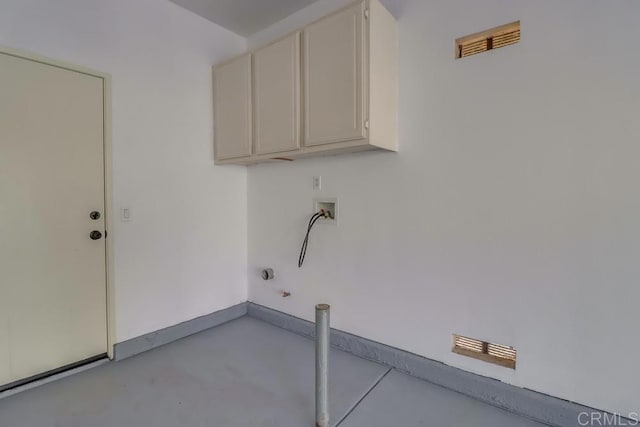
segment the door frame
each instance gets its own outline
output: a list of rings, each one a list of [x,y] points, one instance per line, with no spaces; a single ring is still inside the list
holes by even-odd
[[[102,79],[103,83],[103,142],[104,186],[105,228],[107,232],[105,240],[106,301],[107,305],[106,309],[107,317],[106,321],[107,327],[106,335],[107,339],[107,352],[109,359],[114,360],[114,347],[116,342],[115,325],[115,289],[114,246],[113,242],[114,236],[113,186],[112,179],[112,121],[111,74],[102,72],[67,62],[54,59],[27,51],[0,45],[0,54],[4,54],[67,70],[84,74]]]

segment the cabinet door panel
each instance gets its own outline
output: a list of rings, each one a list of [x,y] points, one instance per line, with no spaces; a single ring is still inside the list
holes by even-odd
[[[309,146],[361,139],[366,137],[363,118],[364,112],[364,76],[363,72],[364,58],[363,42],[364,38],[364,2],[315,23],[306,28],[304,34],[304,51],[305,145]]]
[[[251,55],[248,54],[215,68],[214,73],[214,109],[215,143],[215,156],[217,160],[239,158],[251,155],[252,139],[251,79]]]
[[[253,59],[254,75],[254,109],[255,131],[255,146],[257,154],[266,154],[294,150],[300,147],[300,33],[296,33],[256,52]]]

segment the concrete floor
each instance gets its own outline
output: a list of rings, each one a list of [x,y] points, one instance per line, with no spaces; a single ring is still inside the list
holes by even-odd
[[[312,341],[250,318],[244,317],[216,328],[117,363],[110,363],[0,400],[0,427],[301,427],[314,425],[314,346]],[[330,403],[333,425],[344,427],[374,426],[485,427],[533,427],[542,425],[521,418],[442,388],[407,376],[382,366],[339,351],[332,351],[330,358]]]

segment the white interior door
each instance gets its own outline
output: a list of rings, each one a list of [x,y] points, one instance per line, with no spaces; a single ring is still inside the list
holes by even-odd
[[[22,58],[0,53],[0,387],[105,353],[107,349],[105,231],[103,104],[105,83],[101,78]],[[93,241],[89,234],[95,230],[103,234]],[[100,218],[92,219],[90,215],[92,211],[100,212]]]

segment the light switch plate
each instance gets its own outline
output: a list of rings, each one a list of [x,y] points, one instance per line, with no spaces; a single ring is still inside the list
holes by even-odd
[[[121,208],[121,221],[126,222],[131,221],[132,217],[131,212],[131,208],[127,207],[123,207],[125,208]]]

